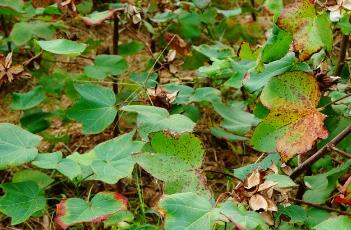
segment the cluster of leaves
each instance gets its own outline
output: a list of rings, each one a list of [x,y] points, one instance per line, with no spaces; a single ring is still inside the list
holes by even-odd
[[[339,215],[323,209],[327,203],[348,210],[351,203],[349,169],[351,161],[330,154],[311,165],[311,171],[316,174],[303,177],[302,202],[315,207],[296,205],[291,198],[299,186],[289,177],[292,168],[309,150],[321,148],[350,125],[350,82],[348,64],[334,58],[333,43],[339,37],[333,37],[333,29],[347,36],[351,33],[348,5],[344,0],[333,6],[317,4],[309,0],[299,0],[287,5],[282,1],[239,1],[238,5],[227,2],[213,1],[150,1],[147,5],[142,1],[103,2],[90,0],[42,1],[0,0],[1,31],[0,53],[0,88],[35,77],[36,86],[25,92],[12,92],[11,110],[21,110],[20,125],[0,123],[0,170],[9,172],[11,176],[1,181],[0,212],[11,219],[11,224],[15,225],[53,212],[52,196],[57,183],[72,188],[77,192],[61,194],[56,203],[55,222],[62,230],[74,225],[103,223],[106,228],[119,229],[160,229],[160,224],[154,219],[161,220],[165,229],[224,229],[312,229],[321,230],[330,228],[349,229],[351,221],[346,215]],[[217,196],[207,187],[205,171],[202,167],[206,152],[201,139],[195,136],[196,125],[204,120],[203,111],[209,111],[218,119],[205,125],[213,137],[231,144],[239,142],[266,155],[262,160],[236,169],[230,174],[237,186]],[[89,184],[113,185],[132,177],[139,179],[141,170],[162,183],[162,196],[155,206],[146,211],[154,217],[148,223],[139,216],[146,215],[140,184],[136,183],[141,211],[131,210],[128,198],[112,189],[100,189],[90,199],[92,188],[86,192],[85,186]],[[48,131],[53,120],[57,118],[68,125],[74,122],[81,124],[84,136],[116,130],[122,120],[127,124],[119,135],[98,144],[88,151],[66,153],[53,150],[57,142],[70,143],[68,134],[57,136]],[[72,18],[92,30],[114,23],[113,41],[118,43],[119,26],[133,34],[133,40],[120,44],[113,44],[113,54],[96,52],[103,42],[90,38],[68,39],[59,35],[68,31]],[[173,76],[184,70],[197,72],[191,84],[172,83],[162,84],[162,70]],[[78,73],[68,72],[54,64],[63,58],[70,60],[91,60]],[[146,51],[149,58],[139,72],[134,72],[132,56]],[[350,145],[351,135],[347,136],[337,144],[337,150],[347,156],[351,151]],[[47,110],[43,105],[56,103],[65,97],[72,103],[68,106]],[[256,17],[266,17],[273,21],[268,30]],[[50,146],[47,152],[40,152],[38,146],[43,141],[49,142]],[[342,70],[338,81],[334,81],[333,74],[338,67]],[[139,36],[146,33],[155,48]],[[326,78],[332,83],[324,89]],[[263,37],[266,29],[268,38]]]

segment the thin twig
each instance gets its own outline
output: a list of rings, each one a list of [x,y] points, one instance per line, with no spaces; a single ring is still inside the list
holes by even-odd
[[[334,74],[334,76],[339,76],[343,67],[345,63],[346,52],[347,50],[349,39],[349,35],[343,35],[341,43],[341,45],[339,57]]]
[[[113,48],[112,53],[115,55],[119,54],[118,53],[119,32],[119,18],[116,12],[114,15],[114,19],[113,36]],[[113,124],[114,124],[113,134],[115,137],[119,135],[120,132],[118,123],[119,119],[118,114],[116,116]],[[113,84],[113,90],[116,95],[119,93],[119,89],[117,76],[113,76],[113,82],[114,80],[115,84]]]
[[[346,152],[347,151],[344,151],[334,146],[332,147],[331,148],[331,149],[340,154],[348,158],[351,158],[351,154]]]
[[[350,125],[341,132],[334,138],[315,153],[305,161],[302,163],[296,168],[295,169],[290,176],[293,180],[294,179],[301,173],[309,166],[325,155],[330,149],[336,145],[345,137],[350,133],[351,133],[351,125]]]
[[[321,205],[312,203],[305,201],[293,198],[290,198],[288,199],[296,203],[301,204],[307,205],[313,207],[326,210],[333,212],[336,212],[342,215],[351,216],[351,213],[350,213],[336,209]]]
[[[325,105],[317,109],[320,111],[331,105],[335,104],[340,101],[349,97],[351,97],[351,93],[349,93],[345,95],[344,96],[337,99],[328,103]]]
[[[215,173],[220,174],[233,178],[238,179],[238,178],[231,174],[221,171],[215,170],[205,169],[201,171]]]

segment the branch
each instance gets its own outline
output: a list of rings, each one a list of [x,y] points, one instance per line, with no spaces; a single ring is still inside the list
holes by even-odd
[[[325,105],[317,109],[320,111],[327,107],[336,103],[340,101],[349,97],[351,97],[351,93],[349,93],[344,96],[328,103]]]
[[[339,57],[334,74],[334,76],[339,76],[343,67],[345,63],[346,52],[347,50],[349,39],[349,35],[343,35],[342,42],[341,40],[341,45]]]
[[[113,41],[112,54],[117,55],[118,53],[119,34],[119,18],[117,14],[117,12],[115,12],[114,16],[113,35]],[[120,132],[119,127],[119,123],[118,125],[119,118],[118,114],[117,114],[114,121],[113,134],[114,137],[118,136]],[[113,90],[116,96],[119,92],[119,88],[117,76],[113,76],[113,82],[114,82],[113,86]]]
[[[342,215],[351,216],[351,213],[350,213],[336,209],[321,205],[312,203],[297,199],[293,198],[287,198],[290,200],[298,204],[302,204],[317,208],[327,210],[332,212],[336,212]]]
[[[295,169],[290,176],[293,180],[294,179],[299,175],[309,166],[325,155],[328,151],[329,150],[336,145],[345,137],[350,133],[351,133],[351,125],[350,125],[346,128],[328,143],[325,145],[310,157],[296,168]]]
[[[347,151],[344,151],[338,148],[333,146],[332,148],[331,146],[331,149],[340,154],[348,158],[351,158],[351,154],[346,152]]]

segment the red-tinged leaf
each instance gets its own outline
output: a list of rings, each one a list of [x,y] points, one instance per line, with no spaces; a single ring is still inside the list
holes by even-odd
[[[326,117],[315,109],[309,109],[301,116],[303,117],[291,126],[289,128],[285,135],[278,139],[277,144],[277,151],[280,153],[283,160],[286,161],[290,159],[297,154],[301,154],[306,152],[310,150],[314,144],[315,140],[319,138],[324,139],[328,137],[328,132],[324,126],[323,122]]]
[[[185,56],[186,55],[190,52],[190,49],[188,45],[179,35],[167,32],[164,34],[164,38],[168,43],[169,41],[170,46],[178,53]]]
[[[333,203],[345,204],[350,205],[351,205],[351,200],[340,196],[339,196],[335,198],[334,197]]]
[[[329,48],[329,41],[330,28],[325,27],[325,20],[324,22],[321,16],[317,16],[315,8],[314,1],[310,0],[298,0],[290,4],[285,7],[277,21],[277,25],[282,29],[292,34],[293,38],[294,49],[295,53],[297,53],[300,60],[306,60],[312,55],[317,52],[322,48],[326,46]],[[328,44],[325,44],[326,41]]]
[[[128,201],[124,196],[118,193],[104,192],[100,192],[94,196],[90,202],[84,200],[80,198],[71,198],[61,201],[57,206],[55,221],[62,229],[67,229],[71,225],[78,223],[87,222],[98,223],[103,221],[109,218],[113,214],[121,210],[126,210]]]
[[[101,24],[104,21],[111,18],[114,14],[116,11],[116,9],[112,9],[114,10],[109,10],[101,12],[94,12],[91,14],[85,17],[82,17],[83,20],[87,25],[92,26]]]
[[[48,6],[57,2],[56,0],[32,0],[32,4],[34,8],[44,8]]]

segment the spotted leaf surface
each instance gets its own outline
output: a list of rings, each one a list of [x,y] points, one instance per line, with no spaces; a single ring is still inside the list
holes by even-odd
[[[93,197],[91,201],[87,201],[80,198],[70,198],[66,200],[61,201],[57,206],[55,221],[61,228],[66,229],[71,225],[78,223],[87,222],[92,222],[96,223],[101,222],[109,218],[113,214],[121,210],[125,210],[127,207],[127,201],[125,197],[117,193],[101,192]]]
[[[165,192],[169,194],[172,193],[204,190],[201,184],[199,175],[197,173],[197,169],[201,166],[204,153],[200,140],[191,134],[187,134],[177,137],[171,137],[161,132],[154,135],[151,140],[151,146],[154,152],[147,152],[135,155],[134,158],[137,163],[153,176],[165,182],[166,186]]]
[[[290,4],[285,7],[277,21],[277,25],[282,29],[288,32],[293,36],[293,40],[294,50],[297,54],[300,60],[306,60],[312,55],[320,50],[320,49],[324,48],[331,49],[332,35],[329,22],[324,15],[317,15],[313,1],[309,0],[298,0]]]
[[[297,154],[301,154],[306,152],[311,149],[315,141],[319,138],[325,139],[329,135],[323,124],[325,116],[315,109],[319,101],[320,93],[316,80],[310,74],[295,71],[286,73],[271,79],[264,88],[260,97],[262,104],[272,110],[267,116],[257,127],[252,137],[251,142],[256,149],[266,152],[273,152],[278,151],[284,161],[287,161]]]

